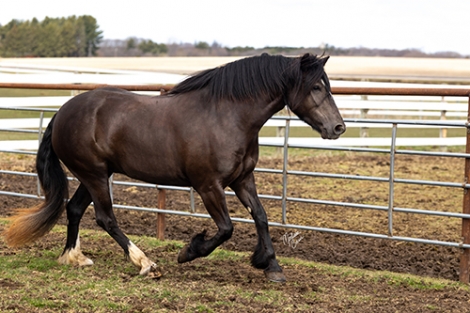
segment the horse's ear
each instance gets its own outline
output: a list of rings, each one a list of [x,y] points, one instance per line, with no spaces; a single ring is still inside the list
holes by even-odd
[[[306,53],[300,57],[300,61],[299,63],[301,71],[304,71],[309,69],[312,63],[312,59],[316,58],[309,53]]]
[[[322,57],[320,60],[320,62],[324,67],[326,63],[330,57],[331,56],[324,56],[326,57]]]
[[[320,64],[324,67],[330,56],[322,56],[318,57],[313,55],[309,53],[306,53],[300,57],[300,65],[301,69],[307,69],[316,64]]]

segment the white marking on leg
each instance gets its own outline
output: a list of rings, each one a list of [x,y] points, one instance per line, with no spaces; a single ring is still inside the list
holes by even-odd
[[[78,236],[77,235],[77,240],[74,248],[66,250],[58,259],[59,263],[63,264],[72,265],[85,266],[94,264],[92,260],[84,256],[80,248],[80,241]]]
[[[139,275],[146,275],[154,268],[156,268],[156,264],[149,259],[134,243],[130,242],[128,247],[129,249],[129,256],[131,260],[132,263],[141,268]]]

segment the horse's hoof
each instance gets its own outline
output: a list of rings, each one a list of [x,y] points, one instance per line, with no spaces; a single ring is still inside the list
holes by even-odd
[[[153,279],[157,279],[163,276],[162,275],[162,274],[155,263],[152,263],[152,264],[144,268],[142,268],[139,274],[139,275],[144,276],[146,276]]]
[[[81,266],[79,267],[85,266],[89,266],[94,264],[94,262],[90,259],[86,257],[81,253],[70,253],[70,251],[67,251],[58,258],[59,265],[60,264],[64,265],[68,265]]]
[[[286,278],[283,272],[272,272],[264,271],[265,275],[268,280],[269,281],[277,283],[282,283],[286,282]]]
[[[188,255],[189,245],[185,245],[180,251],[178,255],[178,260],[177,258],[178,263],[184,263],[190,261]]]

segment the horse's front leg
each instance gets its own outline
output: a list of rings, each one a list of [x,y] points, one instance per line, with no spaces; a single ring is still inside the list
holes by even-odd
[[[230,186],[235,192],[237,196],[253,217],[256,227],[258,235],[258,242],[251,260],[252,264],[255,268],[263,269],[268,280],[275,282],[285,282],[286,279],[276,259],[274,250],[269,232],[267,216],[257,194],[253,173],[250,173],[244,178],[235,182]]]
[[[201,188],[196,188],[201,197],[208,212],[218,227],[218,232],[211,238],[205,240],[206,230],[192,238],[190,243],[181,250],[178,256],[178,262],[181,263],[187,262],[195,259],[199,257],[207,256],[221,244],[230,238],[233,232],[233,226],[228,213],[225,198],[225,194],[223,188],[216,183],[212,185]]]

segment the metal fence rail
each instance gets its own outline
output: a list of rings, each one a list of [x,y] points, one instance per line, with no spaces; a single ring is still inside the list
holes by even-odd
[[[283,143],[267,144],[265,145],[283,148],[283,164],[282,169],[275,169],[257,168],[256,172],[282,175],[283,186],[281,195],[269,195],[261,194],[259,198],[282,201],[282,221],[270,221],[270,225],[293,229],[308,230],[394,240],[462,248],[463,252],[461,256],[460,271],[460,281],[469,283],[470,253],[470,184],[470,118],[466,118],[468,122],[430,121],[351,119],[344,119],[347,123],[360,123],[389,124],[393,127],[390,141],[390,148],[343,147],[301,144],[289,144],[290,121],[296,117],[281,117],[277,116],[273,119],[285,121],[285,131]],[[315,149],[390,154],[390,168],[388,177],[375,177],[289,170],[287,165],[289,148]],[[388,205],[373,205],[305,198],[289,197],[287,194],[288,176],[324,177],[338,179],[375,181],[388,183],[389,190]],[[287,219],[287,207],[289,202],[294,202],[337,206],[388,212],[388,234],[383,234],[290,224]],[[409,124],[467,128],[465,153],[400,150],[396,149],[397,130],[400,125],[411,125]],[[397,154],[459,158],[465,158],[465,180],[460,183],[451,182],[404,179],[395,178],[395,158]],[[394,190],[395,184],[412,184],[463,189],[463,204],[461,213],[394,207]],[[452,242],[410,237],[393,236],[393,216],[394,212],[413,214],[423,214],[433,216],[441,216],[462,219],[462,241]],[[468,97],[470,106],[470,90],[447,88],[434,89],[412,88],[333,88],[333,94],[376,95],[412,95],[427,96]],[[159,190],[178,190],[190,192],[190,209],[186,211],[166,210],[159,192],[158,208],[151,208],[121,205],[115,205],[116,208],[154,212],[161,216],[165,214],[171,214],[205,218],[211,218],[208,214],[195,213],[194,192],[191,188],[187,188],[141,183],[118,181],[113,180],[113,185],[135,186],[147,188],[155,188]],[[61,89],[85,90],[92,89],[102,86],[96,85],[66,85],[12,84],[0,85],[0,87],[19,88]],[[164,91],[170,89],[171,85],[159,85],[157,86],[119,86],[119,87],[135,91]],[[54,112],[54,109],[36,109],[21,108],[21,110],[28,110],[40,112],[40,124],[37,131],[32,131],[40,135],[42,131],[43,112]],[[11,191],[0,191],[0,195],[24,197],[38,199],[41,195],[24,194]],[[4,170],[0,170],[0,174],[9,175],[21,175],[35,177],[35,173],[27,173]],[[0,152],[36,154],[32,152],[4,149]],[[235,222],[253,223],[251,219],[233,218]],[[234,192],[226,192],[226,194],[232,196]],[[11,131],[23,131],[16,129],[7,129]]]

